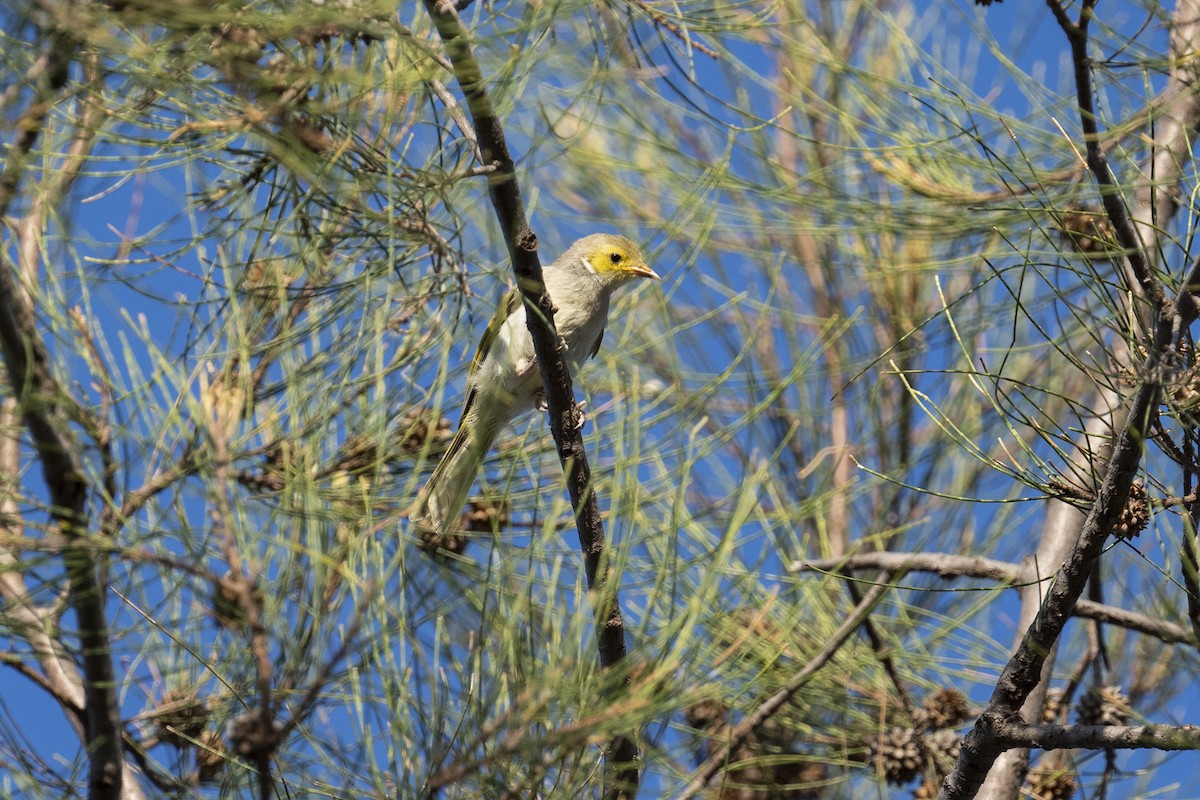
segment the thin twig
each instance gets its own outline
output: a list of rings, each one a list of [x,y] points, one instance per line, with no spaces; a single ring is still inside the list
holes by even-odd
[[[12,668],[48,693],[62,708],[70,713],[73,721],[82,727],[84,720],[83,709],[75,703],[70,695],[62,692],[60,682],[53,681],[26,662],[22,654],[6,652],[0,652],[0,662]]]
[[[683,43],[685,47],[696,50],[714,59],[720,59],[719,55],[715,50],[699,41],[692,38],[684,27],[670,20],[666,15],[643,0],[629,0],[631,4],[639,8],[650,17],[655,26],[664,29],[673,35]]]
[[[1100,187],[1101,200],[1136,282],[1130,287],[1150,301],[1152,308],[1158,308],[1164,300],[1162,289],[1149,263],[1147,254],[1121,195],[1120,188],[1101,146],[1092,81],[1092,59],[1088,53],[1089,35],[1088,30],[1097,0],[1083,0],[1078,22],[1071,22],[1064,6],[1057,0],[1048,0],[1048,5],[1066,36],[1071,47],[1075,78],[1077,101],[1086,150],[1087,164]]]
[[[432,79],[427,83],[442,103],[446,111],[454,121],[460,132],[471,145],[472,151],[483,167],[487,165],[480,150],[477,135],[470,121],[454,97],[441,81]]]

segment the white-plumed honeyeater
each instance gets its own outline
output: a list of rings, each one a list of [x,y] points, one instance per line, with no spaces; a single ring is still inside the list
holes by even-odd
[[[482,463],[502,427],[520,413],[540,407],[544,387],[526,320],[526,308],[516,287],[508,293],[485,332],[472,361],[466,388],[466,395],[457,433],[410,511],[410,520],[422,528],[446,535],[454,529]],[[599,352],[612,294],[619,286],[639,278],[660,279],[647,265],[637,244],[622,236],[596,233],[575,241],[565,253],[542,271],[546,288],[555,308],[555,326],[566,347],[566,359],[573,377],[582,363]]]

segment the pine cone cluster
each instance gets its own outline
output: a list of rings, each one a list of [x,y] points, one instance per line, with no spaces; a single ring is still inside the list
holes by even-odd
[[[1078,787],[1074,772],[1062,755],[1056,754],[1045,756],[1037,768],[1030,770],[1028,778],[1029,795],[1036,800],[1072,800]]]
[[[827,769],[824,763],[792,750],[788,742],[766,735],[762,730],[754,730],[729,755],[728,761],[737,766],[728,770],[722,778],[719,797],[723,800],[801,800],[820,797],[820,786],[827,778]],[[711,747],[729,739],[731,728],[729,707],[717,699],[705,699],[684,709],[684,717],[688,725],[707,734],[698,737],[701,744],[699,755],[702,759],[711,754]]]
[[[1137,536],[1148,525],[1150,518],[1148,495],[1142,481],[1138,480],[1132,484],[1128,499],[1116,524],[1113,531],[1114,535],[1122,539],[1130,539]]]
[[[261,587],[248,578],[230,571],[214,582],[210,608],[212,615],[218,625],[235,630],[243,629],[255,619],[261,618],[265,598]]]
[[[413,454],[421,452],[428,442],[435,444],[453,437],[452,422],[431,409],[415,408],[405,412],[397,421],[396,434],[400,449],[406,453]]]
[[[938,774],[948,773],[957,761],[961,751],[962,737],[952,729],[941,729],[926,737],[926,745],[934,759]]]
[[[922,707],[915,716],[914,725],[918,730],[935,731],[956,726],[966,721],[971,715],[966,696],[961,691],[951,688],[942,688],[930,694],[923,700]]]
[[[900,785],[910,782],[921,774],[922,766],[921,753],[916,733],[913,729],[896,727],[879,735],[871,744],[869,762],[878,774],[882,774],[889,784]]]
[[[236,715],[227,726],[227,735],[233,750],[236,754],[245,758],[256,760],[273,754],[282,742],[281,734],[282,724],[259,707],[252,707]]]
[[[510,520],[507,498],[485,497],[470,503],[460,522],[460,529],[473,532],[486,533],[507,528]]]
[[[144,715],[153,727],[154,737],[157,742],[171,745],[177,749],[182,758],[189,752],[194,753],[195,769],[188,774],[186,780],[193,786],[203,783],[210,783],[219,779],[229,757],[226,746],[220,733],[209,727],[212,714],[207,700],[198,696],[194,689],[177,688],[166,691],[156,707]]]
[[[423,550],[436,555],[441,554],[461,555],[466,549],[468,541],[466,536],[457,532],[452,532],[445,534],[440,534],[433,530],[417,527],[417,532],[420,540],[417,545]]]
[[[899,785],[907,783],[925,774],[925,780],[914,791],[914,798],[936,797],[941,781],[957,761],[961,748],[961,737],[955,729],[972,716],[967,697],[959,690],[952,688],[941,688],[926,696],[920,707],[912,711],[912,728],[894,727],[870,741],[866,762],[890,784]],[[925,763],[925,753],[932,763]]]
[[[1169,405],[1169,410],[1186,424],[1194,426],[1200,413],[1200,366],[1197,362],[1194,344],[1185,340],[1180,342],[1175,353],[1167,353],[1164,365],[1167,371],[1164,389],[1164,399]],[[1131,356],[1131,364],[1118,367],[1118,376],[1126,386],[1137,387],[1145,378],[1141,373],[1141,366],[1150,352],[1145,346],[1138,345]]]
[[[151,716],[159,741],[181,748],[189,746],[191,740],[198,738],[203,732],[209,716],[207,704],[192,691],[180,689],[166,691]]]
[[[1059,228],[1062,240],[1076,252],[1087,256],[1093,260],[1109,260],[1115,251],[1120,250],[1111,221],[1103,211],[1089,209],[1081,205],[1069,209],[1061,214]]]
[[[1197,367],[1195,349],[1192,343],[1186,339],[1179,343],[1178,351],[1177,368],[1168,388],[1174,407],[1192,412],[1200,403],[1200,371]]]
[[[417,545],[423,550],[435,554],[462,555],[466,550],[469,540],[465,533],[489,533],[507,528],[510,520],[507,500],[487,497],[471,501],[459,519],[457,529],[441,535],[435,531],[418,527],[417,532],[420,540]]]
[[[1061,688],[1055,687],[1047,689],[1042,710],[1042,722],[1046,724],[1058,723],[1063,708],[1064,692]]]
[[[1118,686],[1093,687],[1089,688],[1080,700],[1076,708],[1077,722],[1082,725],[1124,725],[1128,722],[1131,709],[1129,701]]]
[[[216,780],[224,769],[227,756],[223,740],[216,731],[209,730],[202,733],[198,740],[200,745],[196,747],[196,761],[197,765],[196,780],[200,782],[211,782]]]
[[[705,730],[717,723],[724,722],[728,711],[727,707],[719,701],[714,699],[705,699],[684,709],[684,716],[688,725],[699,730]]]

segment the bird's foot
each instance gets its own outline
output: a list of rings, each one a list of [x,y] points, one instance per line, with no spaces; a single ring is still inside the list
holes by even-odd
[[[576,430],[582,430],[586,424],[587,420],[586,405],[586,401],[582,401],[576,404],[576,420],[575,424]]]

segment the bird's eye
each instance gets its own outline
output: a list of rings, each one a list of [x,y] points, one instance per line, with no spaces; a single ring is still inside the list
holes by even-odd
[[[615,251],[610,253],[610,260],[614,265],[619,264],[622,260],[622,255],[618,252]]]

